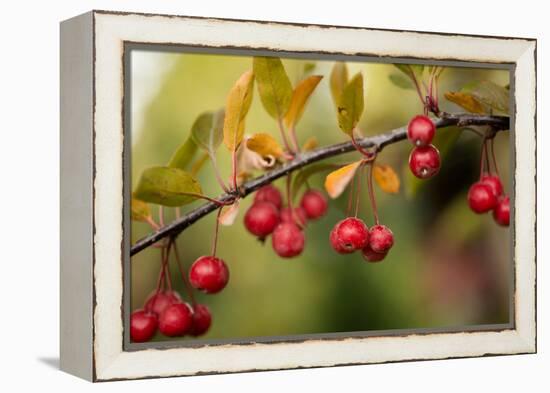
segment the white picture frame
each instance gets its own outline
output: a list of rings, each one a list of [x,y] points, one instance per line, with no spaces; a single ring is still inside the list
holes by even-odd
[[[178,16],[93,11],[61,23],[61,369],[91,381],[99,381],[343,365],[528,353],[536,351],[536,39],[491,37],[406,31],[232,20]],[[509,328],[494,330],[424,333],[413,332],[400,334],[307,339],[299,342],[284,341],[159,348],[125,348],[124,263],[129,248],[125,240],[125,167],[124,110],[125,46],[135,43],[160,46],[222,48],[352,56],[370,56],[390,61],[403,60],[420,60],[507,64],[512,68],[515,109],[512,117],[515,171],[513,186],[514,289],[514,320]]]

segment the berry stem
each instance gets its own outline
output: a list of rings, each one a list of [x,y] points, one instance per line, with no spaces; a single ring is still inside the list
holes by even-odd
[[[186,275],[185,270],[181,261],[178,249],[177,244],[174,240],[174,253],[177,265],[185,288],[189,298],[194,308],[196,304],[195,298],[193,292],[193,291],[189,283]]]
[[[480,173],[479,177],[481,181],[481,179],[486,170],[485,165],[486,160],[485,159],[485,140],[484,138],[481,146],[480,161]]]
[[[218,212],[216,216],[216,220],[215,227],[213,242],[212,247],[212,256],[216,257],[217,245],[219,230],[219,221],[222,210],[222,207],[219,207]]]
[[[354,192],[355,184],[355,176],[354,176],[351,181],[351,183],[349,189],[348,202],[346,212],[346,216],[349,216],[351,212],[353,201]]]
[[[364,173],[364,166],[365,165],[361,164],[358,170],[359,173],[355,175],[358,177],[356,196],[355,208],[355,212],[354,216],[357,217],[359,212],[360,199],[361,191],[361,187],[362,177]]]
[[[494,149],[494,137],[492,137],[490,143],[490,149],[493,163],[493,167],[497,176],[500,177],[498,168],[497,163],[496,157]]]
[[[484,148],[484,152],[486,169],[488,173],[491,173],[491,168],[489,154],[488,145],[488,141],[485,137],[483,146]]]
[[[374,163],[370,161],[369,165],[368,178],[368,188],[370,201],[375,223],[377,225],[379,225],[379,220],[376,202],[374,193],[373,184],[373,169]]]

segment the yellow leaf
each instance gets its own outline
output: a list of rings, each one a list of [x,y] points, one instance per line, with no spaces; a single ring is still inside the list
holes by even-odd
[[[456,92],[446,92],[445,95],[446,99],[458,105],[468,111],[468,112],[482,114],[486,112],[482,104],[472,95],[468,93]]]
[[[326,177],[325,182],[325,188],[328,194],[332,198],[336,198],[341,195],[347,186],[353,178],[357,170],[361,164],[362,160],[358,161],[340,168],[332,172]]]
[[[230,91],[227,98],[223,128],[224,143],[230,151],[236,150],[242,140],[244,133],[244,126],[245,118],[251,105],[253,93],[254,75],[252,71],[247,71],[240,77]]]
[[[308,99],[316,87],[323,77],[318,75],[313,75],[301,81],[294,89],[289,109],[284,118],[285,124],[288,128],[294,127],[301,117]]]
[[[360,119],[364,109],[364,103],[363,78],[361,73],[357,73],[345,86],[340,96],[337,106],[337,112],[338,124],[342,131],[351,136],[356,126]]]
[[[392,167],[388,165],[374,165],[373,170],[373,175],[374,179],[379,186],[384,192],[388,193],[395,194],[399,192],[400,184],[400,180],[398,176]]]
[[[337,105],[340,99],[340,97],[344,88],[348,82],[348,72],[346,64],[342,62],[338,62],[334,64],[330,77],[330,86],[333,102]]]
[[[275,139],[271,135],[264,133],[259,133],[251,136],[246,142],[246,146],[251,150],[263,157],[272,156],[277,158],[283,155],[283,151],[281,147]]]
[[[312,137],[308,138],[304,144],[303,143],[302,150],[305,152],[313,150],[318,147],[318,141],[315,137]]]
[[[131,202],[131,216],[132,220],[139,221],[147,221],[147,219],[151,217],[151,213],[149,205],[145,202],[136,198],[132,197]]]

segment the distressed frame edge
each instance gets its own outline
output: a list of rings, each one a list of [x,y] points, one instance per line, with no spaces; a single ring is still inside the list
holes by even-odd
[[[515,354],[536,352],[536,310],[534,310],[534,331],[521,327],[517,327],[515,331],[517,333],[515,338],[521,349],[516,352],[506,353],[502,352],[494,353],[486,353],[475,355],[470,355],[456,356],[460,357],[485,356],[494,355]],[[94,380],[99,381],[108,380],[129,379],[125,377],[108,377],[109,372],[103,373],[107,369],[102,369],[99,376],[94,375]],[[190,375],[202,374],[202,372],[190,373],[192,374],[179,373],[164,375],[140,376],[134,376],[128,378],[141,378],[167,376]],[[520,39],[529,42],[534,41],[533,48],[535,55],[533,65],[535,69],[535,73],[534,77],[536,81],[536,40],[528,39]],[[408,359],[404,357],[400,360],[393,360],[396,361],[424,360],[443,358],[453,358],[453,356],[444,356],[440,357],[432,357],[424,359]],[[536,151],[536,98],[535,96],[534,107],[535,122],[533,130],[533,135],[535,138],[535,153]],[[231,372],[260,371],[259,370],[240,370],[236,371],[217,371],[213,373]],[[340,364],[328,364],[330,365],[308,366],[304,367],[321,367],[336,366]],[[118,357],[113,360],[113,366],[120,360],[125,361]],[[301,368],[301,366],[294,367],[280,367],[274,369]],[[271,24],[282,25],[290,25],[284,23],[274,22]],[[359,364],[381,363],[376,361],[372,362],[363,362]],[[504,37],[494,37],[497,39],[507,40]],[[470,36],[468,35],[460,35],[450,34],[453,36]],[[536,287],[535,290],[535,295],[533,299],[536,303]],[[536,283],[536,266],[534,278]],[[128,13],[128,15],[137,15],[134,13]],[[104,12],[98,12],[98,14],[104,14]],[[109,12],[109,15],[117,14]],[[535,175],[536,173],[536,161],[535,163]],[[536,193],[535,195],[535,207],[536,205]],[[436,33],[425,33],[428,34],[438,34]],[[271,370],[270,367],[264,370]],[[534,233],[536,236],[536,227]],[[535,250],[535,259],[536,257],[536,248]],[[448,336],[454,334],[445,334]],[[257,22],[255,21],[246,21],[249,22]],[[536,221],[536,213],[534,218]],[[136,14],[139,15],[146,15],[144,14]],[[194,18],[192,17],[184,17],[187,18]],[[211,18],[203,18],[206,19],[213,19]],[[172,18],[175,16],[168,16]]]
[[[93,34],[94,12],[91,11],[61,22],[59,26],[60,58],[60,235],[60,284],[59,314],[60,332],[59,349],[61,370],[90,381],[95,379],[93,344],[93,235],[94,230],[93,219],[93,110],[94,93],[93,88],[94,73],[93,66],[94,39]]]

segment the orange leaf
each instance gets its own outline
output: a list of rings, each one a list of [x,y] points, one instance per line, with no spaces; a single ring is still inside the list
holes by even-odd
[[[392,167],[388,165],[374,165],[373,169],[373,173],[374,179],[381,189],[386,193],[395,194],[399,192],[400,184],[400,180],[398,176]]]
[[[284,118],[285,124],[288,128],[292,128],[299,120],[303,112],[308,99],[316,87],[323,77],[318,75],[313,75],[301,81],[294,89],[289,109]]]
[[[336,198],[341,195],[347,186],[353,178],[357,170],[361,164],[362,160],[358,161],[340,168],[332,172],[326,177],[325,182],[325,188],[328,194],[332,198]]]
[[[486,112],[484,106],[472,95],[468,93],[456,92],[445,92],[445,98],[450,101],[458,105],[469,112],[474,113],[482,114]]]
[[[318,140],[314,137],[309,137],[304,143],[302,147],[302,150],[305,152],[313,150],[318,147]]]

